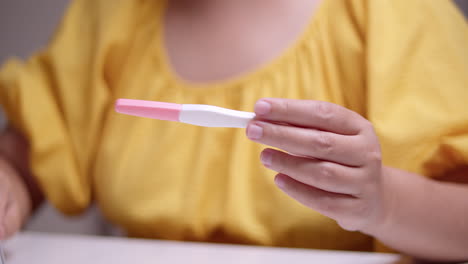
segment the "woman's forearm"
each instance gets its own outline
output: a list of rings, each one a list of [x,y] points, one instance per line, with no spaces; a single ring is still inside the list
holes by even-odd
[[[385,195],[390,205],[384,221],[381,225],[365,231],[389,246],[406,254],[425,259],[439,261],[468,261],[468,185],[437,182],[418,175],[395,169],[385,168],[384,179],[389,187]]]

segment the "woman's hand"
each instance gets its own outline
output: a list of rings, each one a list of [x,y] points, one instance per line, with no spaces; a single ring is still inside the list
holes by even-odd
[[[0,156],[0,240],[3,240],[11,236],[19,230],[29,214],[31,209],[31,203],[25,186],[17,172],[5,159]]]
[[[28,163],[28,155],[29,147],[24,137],[10,127],[0,133],[0,240],[6,239],[18,231],[31,213],[32,209],[32,197],[36,197],[29,192],[27,185],[33,182],[30,178],[32,178]]]
[[[337,221],[343,229],[365,231],[381,224],[385,218],[387,201],[384,196],[383,179],[383,169],[381,161],[381,152],[378,139],[370,122],[358,114],[343,107],[334,104],[318,101],[314,101],[266,98],[258,101],[255,107],[256,118],[249,125],[247,129],[247,135],[251,140],[283,150],[265,149],[261,155],[261,161],[266,167],[279,173],[275,179],[276,185],[291,197],[305,205]]]

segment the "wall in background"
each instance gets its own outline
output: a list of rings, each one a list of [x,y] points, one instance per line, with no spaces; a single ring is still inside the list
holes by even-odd
[[[468,0],[455,0],[455,1],[458,5],[467,18],[468,18]]]
[[[0,31],[1,35],[0,50],[0,62],[4,62],[7,57],[13,56],[26,57],[36,50],[45,45],[52,34],[64,11],[70,0],[41,0],[37,1],[31,0],[0,0]]]

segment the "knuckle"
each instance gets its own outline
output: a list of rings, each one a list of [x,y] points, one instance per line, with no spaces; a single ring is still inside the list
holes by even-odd
[[[327,122],[333,119],[334,113],[334,109],[331,104],[327,102],[322,102],[320,101],[316,103],[316,106],[314,110],[316,115],[324,122]]]
[[[382,161],[382,154],[380,150],[371,150],[367,152],[367,160],[371,162],[372,163],[381,163]]]
[[[322,186],[327,185],[332,177],[333,177],[334,173],[333,169],[331,165],[325,162],[320,162],[322,163],[318,166],[317,171],[315,175],[315,182],[318,186]]]
[[[333,153],[334,145],[334,143],[332,137],[326,133],[320,131],[316,137],[314,137],[314,140],[313,145],[314,143],[316,149],[325,156],[329,155]]]

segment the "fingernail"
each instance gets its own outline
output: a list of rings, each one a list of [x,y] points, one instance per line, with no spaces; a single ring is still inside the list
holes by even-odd
[[[261,153],[261,157],[260,157],[262,164],[266,166],[266,167],[270,167],[272,163],[272,159],[273,155],[271,151],[267,150],[266,150]]]
[[[283,189],[285,185],[285,180],[283,176],[279,174],[275,177],[274,181],[277,186],[281,189]]]
[[[271,109],[271,104],[268,102],[261,100],[255,104],[254,110],[256,114],[261,115],[266,115],[270,113]]]
[[[253,124],[249,126],[247,130],[247,134],[248,138],[252,139],[253,140],[257,140],[261,138],[262,138],[263,134],[263,128],[257,125]]]

